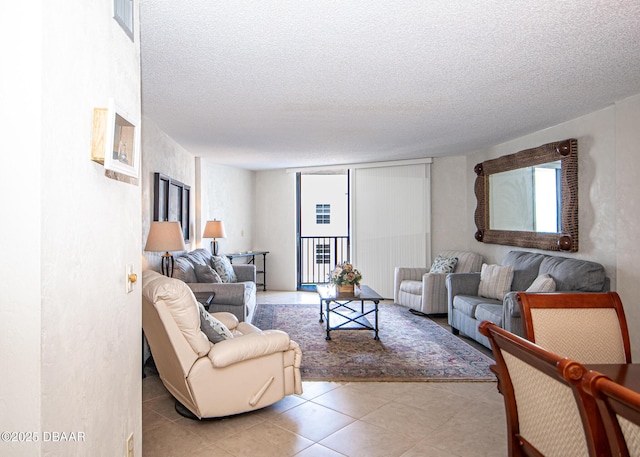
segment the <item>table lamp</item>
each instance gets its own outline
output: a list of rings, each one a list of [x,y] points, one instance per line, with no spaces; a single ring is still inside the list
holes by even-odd
[[[174,269],[174,260],[173,255],[168,251],[185,251],[186,249],[180,222],[174,221],[166,221],[162,222],[152,222],[144,251],[157,252],[165,252],[162,256],[162,265],[161,263],[162,274],[172,277]]]
[[[217,238],[225,238],[226,236],[224,225],[222,221],[216,220],[211,221],[207,221],[204,229],[203,238],[212,238],[211,247],[211,251],[213,255],[218,255],[218,247]]]

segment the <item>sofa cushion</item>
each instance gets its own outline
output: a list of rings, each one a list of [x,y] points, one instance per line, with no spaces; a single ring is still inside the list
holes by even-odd
[[[198,303],[200,318],[200,322],[201,330],[213,344],[235,337],[225,324],[211,315],[200,302]]]
[[[143,273],[143,284],[142,293],[143,297],[152,303],[163,301],[184,337],[198,356],[206,355],[211,347],[209,341],[200,328],[200,317],[197,302],[192,292],[186,284],[180,280],[170,278],[149,270]]]
[[[420,281],[414,280],[403,280],[400,285],[400,291],[415,295],[422,295],[423,284],[421,280]]]
[[[598,292],[603,290],[605,283],[605,274],[604,267],[597,263],[584,260],[553,256],[547,256],[540,265],[540,273],[548,273],[555,281],[557,291],[567,291]]]
[[[205,265],[210,263],[211,254],[208,250],[200,248],[201,249],[196,249],[187,253],[183,254],[183,258],[184,257],[190,260],[193,265]]]
[[[482,304],[486,304],[497,305],[501,306],[501,302],[498,300],[493,300],[477,296],[459,295],[455,295],[453,302],[453,308],[465,315],[470,317],[474,317],[476,313],[476,307]]]
[[[480,303],[476,308],[475,313],[475,317],[478,322],[482,322],[483,320],[487,320],[501,327],[502,327],[503,313],[503,304],[498,304]]]
[[[524,251],[509,251],[506,255],[502,262],[502,265],[514,265],[514,274],[511,286],[511,290],[516,291],[524,291],[530,286],[539,274],[540,266],[542,262],[547,255],[543,254]]]
[[[552,277],[548,274],[542,274],[537,277],[531,285],[526,290],[526,292],[553,292],[556,290],[556,286],[555,282]]]
[[[209,265],[195,265],[194,268],[198,282],[201,283],[221,283],[222,280],[217,272]]]
[[[442,273],[446,274],[451,273],[454,271],[458,261],[458,257],[447,257],[437,256],[434,261],[430,269],[430,273]]]
[[[504,266],[483,264],[481,271],[481,276],[478,293],[483,297],[501,300],[505,297],[503,296],[510,291],[514,273],[514,265],[508,265]]]
[[[188,257],[183,256],[179,256],[174,258],[174,272],[173,277],[182,281],[186,283],[194,283],[198,282],[195,270],[193,265]]]
[[[175,268],[173,277],[188,283],[195,283],[199,282],[194,267],[197,265],[211,265],[211,254],[208,250],[200,248],[183,254],[175,258]]]
[[[237,277],[232,265],[229,260],[226,256],[211,256],[211,262],[212,266],[219,275],[223,282],[228,283],[233,283],[237,282]]]

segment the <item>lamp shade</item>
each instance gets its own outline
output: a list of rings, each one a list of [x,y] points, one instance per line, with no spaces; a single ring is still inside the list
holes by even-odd
[[[224,225],[222,221],[216,220],[211,221],[207,221],[204,229],[203,238],[225,238],[226,236]]]
[[[144,251],[160,252],[179,251],[186,251],[180,222],[174,221],[167,221],[163,222],[153,222],[152,221]]]

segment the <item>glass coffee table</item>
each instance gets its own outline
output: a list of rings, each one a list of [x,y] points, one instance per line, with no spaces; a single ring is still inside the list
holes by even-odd
[[[373,330],[375,333],[374,340],[379,340],[378,331],[378,304],[384,298],[368,286],[357,287],[353,293],[339,293],[335,287],[329,286],[317,286],[317,291],[320,298],[320,323],[324,322],[326,317],[326,340],[331,340],[330,332],[336,330]],[[374,305],[365,305],[365,302],[370,302]],[[367,317],[373,318],[373,324]]]

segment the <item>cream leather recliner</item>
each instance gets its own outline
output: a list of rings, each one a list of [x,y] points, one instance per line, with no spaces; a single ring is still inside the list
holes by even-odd
[[[213,344],[200,329],[200,313],[194,294],[184,282],[164,276],[154,271],[149,270],[142,273],[142,318],[143,328],[162,382],[178,402],[199,418],[221,417],[254,410],[273,404],[288,395],[303,393],[300,374],[301,352],[297,343],[291,340],[285,332],[277,330],[261,330],[247,322],[239,322],[233,314],[225,312],[211,314],[227,326],[235,337]]]

